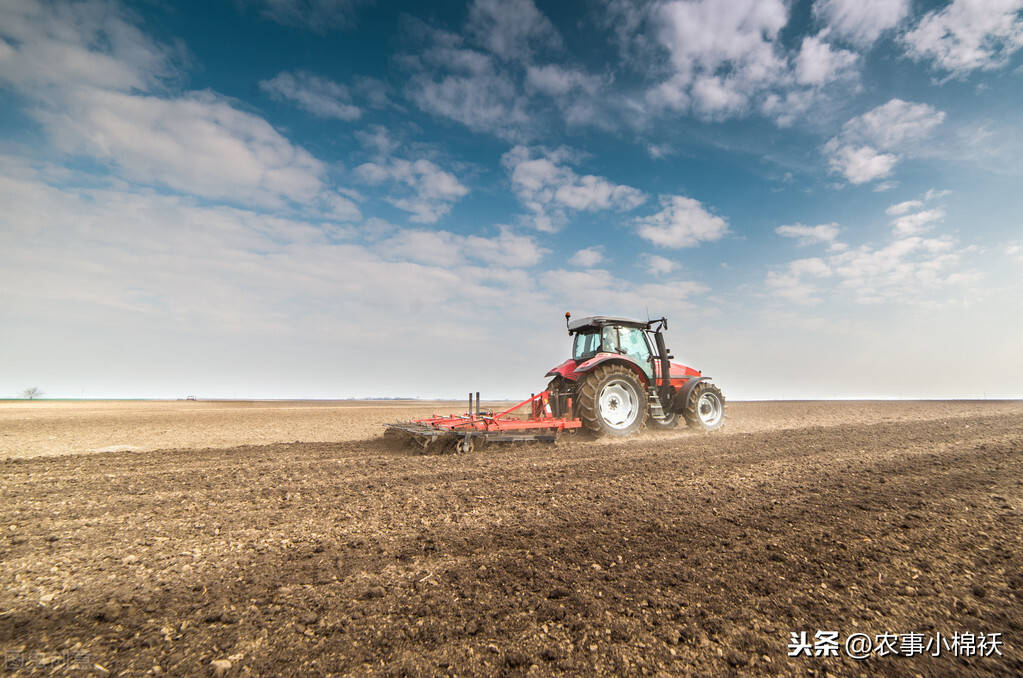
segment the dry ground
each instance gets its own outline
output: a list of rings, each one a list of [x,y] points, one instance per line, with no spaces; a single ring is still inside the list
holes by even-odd
[[[412,413],[331,406],[262,410],[271,421],[252,432],[260,416],[242,406],[211,416],[199,448],[8,459],[0,463],[0,645],[13,673],[61,673],[69,656],[90,664],[92,673],[192,675],[221,668],[224,675],[339,674],[533,674],[1022,675],[1023,667],[1023,402],[735,403],[727,430],[710,436],[679,432],[613,443],[566,438],[556,446],[495,447],[474,455],[414,456],[379,439],[362,417]],[[789,633],[822,629],[848,633],[1002,633],[1002,656],[969,657],[788,658]],[[53,453],[38,441],[47,426],[74,447],[97,439],[110,414],[53,416],[38,430],[6,411],[0,419],[6,453]],[[153,428],[178,419],[157,410],[114,417],[125,445],[151,446]],[[271,442],[308,439],[316,426],[361,432],[337,435],[339,442]],[[233,436],[251,435],[273,444],[229,447]],[[165,440],[193,439],[168,427]]]

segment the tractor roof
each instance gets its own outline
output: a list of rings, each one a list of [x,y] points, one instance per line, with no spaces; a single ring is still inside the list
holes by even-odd
[[[589,327],[599,328],[608,325],[619,325],[640,328],[647,328],[649,323],[632,319],[607,316],[590,316],[572,320],[568,324],[568,332],[576,332]]]

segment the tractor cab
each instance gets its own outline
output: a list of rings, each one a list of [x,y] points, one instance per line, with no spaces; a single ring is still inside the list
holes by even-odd
[[[640,367],[648,380],[653,379],[654,375],[652,360],[653,348],[647,336],[649,329],[646,323],[620,318],[598,316],[584,318],[574,323],[569,322],[569,332],[573,337],[572,359],[578,364],[591,359],[601,353],[615,354],[628,357]]]

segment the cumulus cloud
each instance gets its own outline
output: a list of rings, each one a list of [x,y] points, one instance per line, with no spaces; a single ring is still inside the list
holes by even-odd
[[[477,0],[471,5],[462,36],[416,24],[416,30],[426,45],[402,58],[402,63],[413,71],[406,87],[406,95],[422,110],[460,123],[475,131],[488,133],[510,141],[529,140],[534,115],[523,83],[522,66],[526,67],[526,80],[531,91],[542,91],[562,98],[558,91],[564,88],[590,87],[587,77],[578,77],[560,66],[534,67],[530,65],[535,53],[545,48],[556,48],[560,43],[560,36],[549,21],[530,0]],[[579,121],[587,121],[595,115],[584,108],[567,106]]]
[[[919,200],[910,200],[891,205],[885,210],[888,215],[896,216],[904,214],[912,210],[923,206],[923,202]]]
[[[592,268],[602,262],[604,258],[602,247],[598,246],[578,250],[569,260],[570,264],[584,268]]]
[[[532,237],[516,234],[507,227],[502,227],[498,236],[492,237],[477,235],[465,236],[442,230],[422,230],[410,229],[402,230],[390,237],[377,243],[376,250],[382,257],[393,260],[405,260],[438,266],[455,266],[473,259],[504,268],[526,268],[537,264],[548,251],[540,246]]]
[[[1006,256],[1007,256],[1022,264],[1023,264],[1023,245],[1014,242],[1006,245],[1004,251]]]
[[[412,214],[410,220],[421,223],[433,223],[448,213],[455,202],[470,192],[452,173],[443,170],[432,161],[425,159],[411,161],[401,158],[390,157],[363,164],[355,168],[355,174],[368,184],[380,184],[390,181],[404,186],[405,190],[389,197],[388,201],[396,207]]]
[[[825,145],[824,150],[828,158],[829,165],[832,171],[843,174],[848,181],[854,184],[860,184],[888,176],[899,159],[896,155],[889,153],[882,153],[869,146],[857,146],[850,144],[842,144],[836,139],[832,139]]]
[[[57,148],[70,153],[88,155],[115,165],[127,178],[210,198],[275,206],[286,200],[301,202],[313,199],[323,188],[324,164],[303,149],[292,144],[262,118],[234,108],[229,101],[208,92],[195,93],[172,99],[102,90],[77,91],[66,101],[64,110],[40,110],[35,113],[51,135]]]
[[[569,211],[633,210],[647,200],[647,196],[643,192],[629,186],[616,184],[603,177],[592,175],[579,175],[567,164],[571,154],[563,149],[552,151],[516,146],[502,156],[502,163],[509,172],[512,186],[520,200],[534,215],[534,226],[543,231],[554,231],[567,217]]]
[[[946,215],[943,209],[931,209],[903,215],[892,221],[891,238],[885,243],[877,246],[867,243],[854,247],[831,247],[832,254],[825,257],[794,260],[782,268],[775,268],[766,275],[765,282],[773,294],[796,303],[811,304],[819,302],[824,294],[846,294],[859,304],[899,301],[914,302],[942,289],[970,284],[978,280],[978,274],[963,267],[962,249],[951,236],[924,237],[920,235]],[[906,209],[916,209],[919,204]]]
[[[918,234],[925,230],[927,226],[933,222],[943,219],[945,215],[945,211],[939,207],[935,209],[926,210],[899,217],[892,222],[895,233],[902,236],[908,236]]]
[[[673,280],[635,285],[625,284],[609,271],[600,269],[574,270],[555,269],[544,272],[540,277],[541,286],[550,292],[553,297],[563,301],[563,306],[571,308],[593,308],[595,299],[600,299],[600,309],[620,309],[621,313],[638,317],[643,315],[646,308],[661,309],[668,314],[694,308],[688,298],[706,293],[709,288],[701,282],[685,280]]]
[[[308,112],[319,117],[339,119],[349,121],[358,119],[363,113],[358,107],[352,104],[349,92],[345,86],[330,80],[302,71],[292,72],[282,72],[270,80],[260,81],[260,88],[275,99],[292,101]]]
[[[415,70],[406,87],[406,94],[419,108],[431,114],[456,121],[475,131],[489,133],[505,139],[516,140],[524,137],[530,120],[526,98],[510,75],[499,68],[493,57],[488,54],[462,46],[460,38],[436,32],[431,33],[434,44],[423,50],[421,54],[406,60]]]
[[[935,129],[944,119],[944,113],[927,104],[907,102],[899,99],[892,100],[846,122],[840,134],[827,142],[823,149],[832,171],[843,174],[850,183],[859,184],[888,176],[905,152],[931,135]]]
[[[784,270],[768,272],[765,282],[771,293],[792,302],[809,305],[820,302],[815,283],[807,278],[822,278],[832,275],[832,270],[824,260],[819,258],[807,258],[791,261]]]
[[[795,59],[795,74],[797,82],[803,85],[818,86],[834,81],[850,71],[857,62],[859,56],[851,51],[835,48],[823,40],[824,34],[814,36],[807,36],[803,39],[800,50]]]
[[[813,5],[813,13],[816,19],[823,24],[836,35],[862,47],[866,47],[874,43],[882,33],[897,26],[908,16],[910,9],[910,0],[817,0]]]
[[[842,133],[844,137],[863,141],[883,149],[895,149],[909,142],[917,142],[927,138],[944,119],[946,115],[929,104],[907,102],[896,98],[861,115],[850,120],[844,125]]]
[[[529,66],[527,70],[526,83],[537,90],[553,97],[560,97],[574,93],[594,94],[600,89],[602,81],[600,77],[588,74],[578,69],[569,68],[555,64],[548,64],[540,66]]]
[[[699,201],[684,196],[674,195],[667,195],[660,198],[662,210],[656,214],[636,220],[638,234],[643,238],[655,244],[671,248],[681,248],[697,246],[702,242],[708,242],[718,240],[728,232],[727,222],[722,218],[707,211]]]
[[[469,9],[469,16],[466,29],[477,43],[499,58],[507,60],[528,60],[534,52],[542,47],[560,46],[560,37],[553,25],[536,7],[531,0],[475,0]]]
[[[46,5],[30,1],[0,6],[0,33],[7,48],[0,58],[0,80],[15,88],[32,103],[30,112],[52,139],[56,149],[69,154],[90,157],[108,165],[124,179],[215,200],[278,208],[284,206],[303,211],[318,210],[329,219],[342,220],[358,219],[358,206],[325,186],[326,166],[303,148],[292,143],[259,116],[239,109],[233,101],[209,91],[166,96],[159,85],[174,74],[173,51],[154,42],[135,25],[135,18],[113,4],[89,2]]]
[[[800,224],[778,226],[775,230],[776,233],[784,237],[797,238],[799,246],[834,242],[839,232],[837,223],[833,223],[811,226]]]
[[[679,267],[677,263],[663,256],[646,254],[642,257],[642,261],[650,274],[656,276],[665,275],[674,271]]]
[[[909,55],[918,60],[931,60],[935,67],[947,71],[954,76],[961,77],[974,70],[990,70],[1005,66],[1012,54],[1023,46],[1023,0],[955,0],[941,9],[928,12],[913,29],[904,35]]]
[[[118,91],[147,90],[173,74],[174,51],[154,42],[134,24],[131,16],[116,5],[84,2],[54,4],[27,0],[16,3],[0,3],[0,82],[10,85],[35,98],[62,97],[69,88],[99,88]]]
[[[357,10],[363,5],[367,4],[365,0],[250,0],[256,5],[260,6],[262,15],[281,24],[305,29],[317,33],[324,33],[331,29],[348,28],[353,25]]]
[[[648,93],[648,101],[656,106],[674,110],[685,110],[690,106],[705,117],[716,118],[745,111],[752,95],[774,84],[786,72],[786,64],[778,49],[776,38],[788,20],[787,5],[780,0],[738,0],[730,2],[707,0],[688,2],[678,0],[661,4],[654,10],[658,41],[668,50],[673,73]]]

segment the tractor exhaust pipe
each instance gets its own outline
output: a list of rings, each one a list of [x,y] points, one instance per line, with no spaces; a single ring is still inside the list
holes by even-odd
[[[659,355],[661,384],[658,390],[661,402],[665,404],[669,403],[674,391],[670,379],[670,362],[663,335],[663,328],[658,328],[655,334],[655,343]]]

